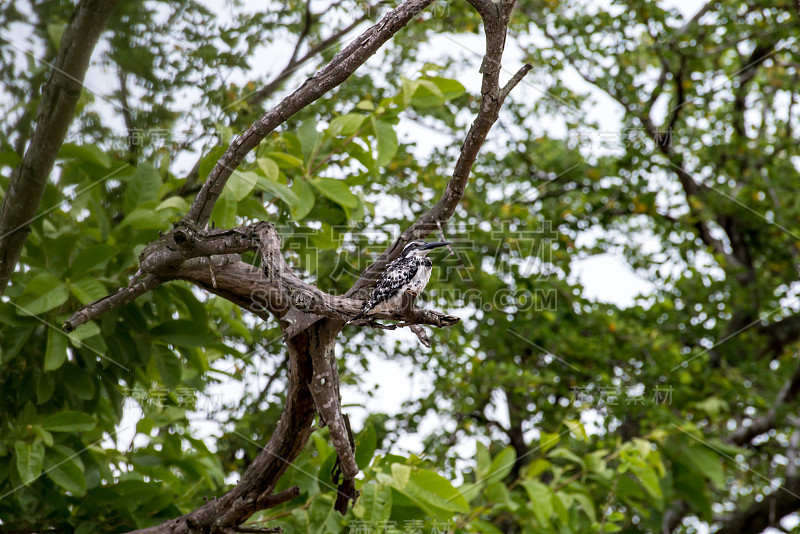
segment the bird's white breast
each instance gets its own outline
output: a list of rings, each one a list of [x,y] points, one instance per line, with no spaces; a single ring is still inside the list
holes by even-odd
[[[403,297],[403,293],[408,290],[413,291],[420,295],[429,281],[432,271],[432,267],[421,262],[414,277],[400,288],[395,295],[386,301],[379,303],[372,309],[368,315],[384,311],[389,311],[397,309],[401,305]]]
[[[419,267],[413,279],[409,283],[407,289],[418,293],[421,293],[424,289],[429,281],[432,272],[432,268],[423,264],[419,266]]]

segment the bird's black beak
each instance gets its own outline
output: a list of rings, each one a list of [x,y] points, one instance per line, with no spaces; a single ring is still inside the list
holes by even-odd
[[[427,243],[419,247],[419,250],[429,250],[443,246],[451,245],[453,243],[444,241],[442,242],[437,242]]]

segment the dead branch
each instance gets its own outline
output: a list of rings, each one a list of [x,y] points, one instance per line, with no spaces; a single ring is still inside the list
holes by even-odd
[[[216,201],[220,195],[228,179],[247,154],[252,150],[270,133],[300,110],[312,103],[330,90],[344,82],[352,74],[385,43],[434,0],[407,0],[390,12],[380,21],[362,34],[343,50],[327,65],[310,78],[299,88],[285,98],[234,141],[213,168],[184,219],[202,226],[208,221]]]
[[[407,243],[427,236],[449,220],[462,198],[474,163],[488,133],[496,121],[505,98],[532,67],[526,64],[519,70],[505,86],[501,88],[499,80],[508,22],[514,5],[514,1],[493,2],[489,0],[472,0],[471,3],[483,18],[486,44],[486,52],[480,71],[483,75],[481,92],[482,96],[479,111],[467,134],[450,180],[436,204],[418,218],[416,222],[406,229],[392,246],[382,253],[378,259],[363,272],[359,278],[345,295],[349,297],[359,296],[365,297],[368,288],[373,285],[387,264],[397,257]]]
[[[103,315],[114,309],[120,307],[133,301],[140,296],[161,284],[161,280],[157,275],[148,274],[137,281],[133,281],[127,288],[120,289],[116,292],[91,303],[81,308],[72,314],[64,323],[63,328],[66,332],[70,332],[79,326]]]

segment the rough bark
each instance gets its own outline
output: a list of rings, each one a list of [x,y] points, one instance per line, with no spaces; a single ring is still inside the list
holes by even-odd
[[[29,226],[36,214],[57,155],[72,121],[92,54],[100,35],[108,22],[112,10],[118,0],[82,0],[75,9],[66,27],[60,43],[59,53],[48,80],[45,84],[37,115],[36,127],[23,158],[13,173],[0,209],[0,295],[4,292],[18,261],[29,232]]]
[[[290,338],[313,323],[298,320],[303,316],[327,317],[338,321],[342,327],[345,321],[363,309],[363,301],[342,296],[330,295],[305,282],[294,274],[283,258],[277,231],[271,223],[263,222],[227,230],[199,230],[192,226],[181,223],[174,230],[147,246],[140,255],[140,271],[127,287],[80,308],[65,321],[64,328],[69,331],[114,309],[130,302],[164,282],[177,279],[193,282],[265,318],[270,314],[285,321],[284,336]],[[453,326],[460,318],[435,311],[413,307],[376,314],[373,318],[403,320],[400,324],[389,328],[422,324],[440,327]],[[247,251],[261,251],[264,269],[259,269],[241,261],[238,254]]]

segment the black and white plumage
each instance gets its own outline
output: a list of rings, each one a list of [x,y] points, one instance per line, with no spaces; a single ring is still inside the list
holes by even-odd
[[[435,248],[451,244],[450,242],[439,242],[427,243],[423,241],[412,241],[407,244],[401,253],[400,257],[391,262],[379,278],[376,286],[361,312],[352,318],[348,322],[354,321],[362,317],[399,308],[405,291],[411,291],[419,295],[425,288],[430,278],[432,270],[432,261],[426,257],[429,252]]]

